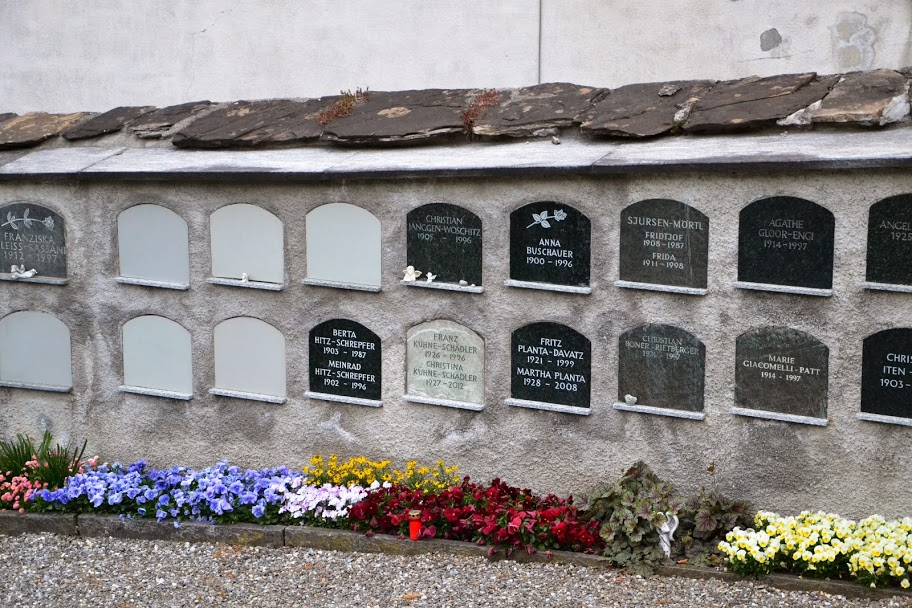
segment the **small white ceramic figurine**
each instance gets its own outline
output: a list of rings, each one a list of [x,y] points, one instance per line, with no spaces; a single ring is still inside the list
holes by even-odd
[[[404,275],[403,280],[407,282],[414,282],[417,278],[421,276],[422,272],[417,270],[412,266],[408,266],[404,271]]]
[[[37,269],[26,270],[24,265],[21,267],[12,264],[10,272],[12,278],[15,279],[31,278],[38,274]]]
[[[627,393],[624,397],[625,402],[628,406],[632,406],[636,404],[638,399],[634,396]]]
[[[663,513],[667,521],[659,528],[660,545],[667,558],[671,558],[671,546],[673,539],[673,535],[678,526],[679,520],[676,515],[668,515],[667,513]]]
[[[437,275],[435,275],[430,272],[429,271],[426,275],[426,281],[427,283],[431,283],[436,279]]]

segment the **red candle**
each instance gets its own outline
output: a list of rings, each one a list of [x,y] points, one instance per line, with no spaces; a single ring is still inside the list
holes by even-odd
[[[420,510],[410,510],[408,515],[409,519],[409,528],[410,538],[413,542],[419,540],[420,535],[421,523],[420,518],[421,514]]]

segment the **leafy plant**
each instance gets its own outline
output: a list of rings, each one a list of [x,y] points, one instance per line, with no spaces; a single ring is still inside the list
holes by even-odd
[[[362,90],[359,86],[354,93],[349,90],[340,91],[340,96],[329,108],[321,111],[316,118],[317,122],[321,125],[326,125],[334,121],[351,115],[356,105],[368,101],[370,97],[369,88]]]
[[[39,451],[35,446],[31,438],[26,435],[21,434],[17,434],[15,440],[11,441],[4,441],[0,442],[0,472],[17,475],[25,469],[27,463],[37,456]],[[49,435],[46,431],[45,436],[45,440],[49,443]],[[41,447],[46,447],[43,443]]]
[[[477,120],[484,115],[487,108],[492,107],[498,104],[500,100],[500,93],[493,89],[488,89],[483,91],[474,98],[472,102],[461,114],[461,116],[466,132],[471,134]]]
[[[711,563],[716,565],[721,563],[722,557],[717,544],[736,526],[746,528],[752,525],[754,517],[754,511],[749,501],[737,500],[726,497],[719,491],[715,475],[715,463],[711,463],[707,470],[711,480],[711,489],[702,486],[699,494],[688,499],[680,514],[680,523],[678,536],[679,546],[694,561]]]
[[[87,444],[86,439],[81,446],[68,442],[64,447],[57,443],[51,449],[52,436],[46,430],[38,452],[37,465],[32,474],[33,477],[45,483],[47,487],[58,488],[64,485],[68,477],[76,474],[82,470],[82,460]]]
[[[589,497],[585,516],[600,523],[599,534],[605,542],[604,555],[615,565],[628,568],[632,573],[645,575],[652,574],[665,558],[659,543],[658,529],[666,521],[664,514],[675,515],[682,507],[681,501],[675,496],[672,486],[658,477],[643,461],[637,461],[614,485],[597,487]]]

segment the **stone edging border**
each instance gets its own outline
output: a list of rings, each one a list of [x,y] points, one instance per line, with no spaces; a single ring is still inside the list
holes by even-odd
[[[405,556],[435,553],[473,557],[487,557],[488,547],[459,541],[436,539],[414,542],[387,535],[367,535],[349,531],[303,526],[264,525],[244,523],[229,525],[214,525],[197,522],[182,522],[177,529],[170,523],[161,523],[151,519],[122,519],[118,517],[80,514],[24,513],[1,511],[0,516],[0,534],[52,533],[65,536],[94,537],[181,542],[203,542],[274,548],[295,547],[346,552],[380,553]],[[670,565],[658,569],[658,575],[697,579],[714,579],[730,582],[757,580],[768,586],[787,591],[816,592],[875,600],[899,596],[912,599],[912,593],[896,588],[872,589],[853,582],[809,579],[783,574],[772,574],[759,579],[751,579],[732,573],[706,567]],[[612,568],[607,559],[600,556],[555,550],[551,559],[540,552],[530,555],[524,552],[517,552],[507,559],[500,553],[494,559],[506,559],[524,563],[560,563],[592,568]]]

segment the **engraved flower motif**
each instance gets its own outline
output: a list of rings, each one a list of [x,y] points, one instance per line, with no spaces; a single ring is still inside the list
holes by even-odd
[[[42,222],[46,229],[51,230],[54,228],[54,220],[52,216],[48,216]]]
[[[413,282],[422,275],[422,272],[415,269],[413,266],[409,265],[404,271],[404,275],[403,280],[407,282]]]
[[[554,215],[549,216],[547,211],[540,214],[532,213],[533,223],[526,227],[529,228],[536,225],[540,225],[544,228],[550,228],[551,226],[549,220],[562,221],[567,217],[567,214],[561,209],[554,211]]]

